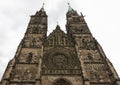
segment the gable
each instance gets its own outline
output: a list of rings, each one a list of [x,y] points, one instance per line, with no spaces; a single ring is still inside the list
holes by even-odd
[[[71,40],[67,35],[68,34],[66,34],[62,31],[58,25],[57,26],[55,30],[54,29],[52,33],[50,33],[50,34],[47,38],[44,45],[47,46],[73,46],[73,44]]]

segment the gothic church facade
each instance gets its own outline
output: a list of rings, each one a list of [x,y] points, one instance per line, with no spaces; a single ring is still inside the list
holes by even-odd
[[[67,33],[61,30],[60,26],[58,25],[57,25],[55,30],[47,36],[47,24],[48,22],[47,17],[48,17],[43,7],[34,15],[33,16],[32,15],[29,23],[24,37],[21,41],[19,45],[15,55],[13,59],[9,62],[7,67],[1,80],[0,85],[120,85],[120,79],[113,66],[109,60],[105,55],[100,45],[97,41],[92,35],[88,27],[84,18],[83,14],[78,14],[74,9],[70,8],[69,9],[66,15],[67,22],[66,23],[66,27]]]

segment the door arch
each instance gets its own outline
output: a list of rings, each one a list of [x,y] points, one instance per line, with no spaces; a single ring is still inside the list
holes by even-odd
[[[68,80],[64,79],[58,79],[54,81],[53,85],[71,85],[71,84]]]

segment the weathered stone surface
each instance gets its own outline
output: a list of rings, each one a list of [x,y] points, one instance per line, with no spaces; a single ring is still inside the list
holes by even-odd
[[[0,83],[0,85],[120,85],[120,79],[111,63],[107,58],[104,53],[101,47],[94,37],[92,35],[84,19],[84,18],[83,14],[79,15],[76,11],[71,8],[72,9],[67,12],[67,22],[66,27],[67,33],[61,30],[60,26],[58,25],[57,25],[55,30],[48,36],[47,35],[47,17],[46,13],[42,7],[41,10],[37,12],[36,13],[35,15],[31,16],[30,22],[29,22],[27,30],[24,37],[21,42],[18,48],[14,58],[9,62],[5,72]]]

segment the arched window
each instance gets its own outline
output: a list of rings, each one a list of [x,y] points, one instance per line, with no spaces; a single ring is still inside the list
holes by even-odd
[[[64,79],[60,79],[56,80],[53,84],[54,85],[71,85],[70,82],[69,82]]]

